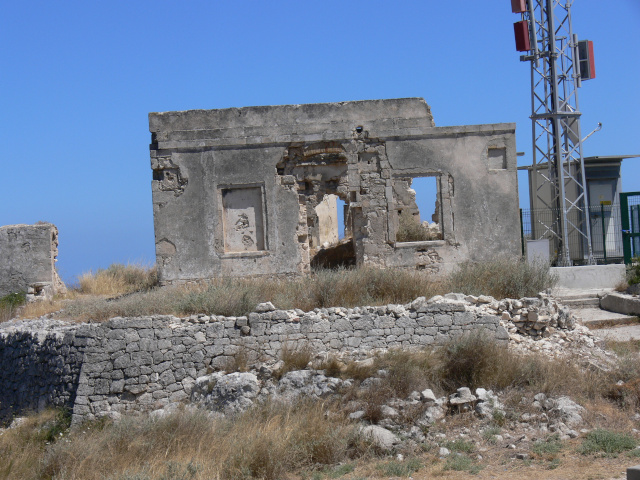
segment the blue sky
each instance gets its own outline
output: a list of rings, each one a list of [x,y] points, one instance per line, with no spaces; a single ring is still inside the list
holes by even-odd
[[[444,2],[432,0],[398,1],[197,1],[3,1],[0,13],[0,141],[3,147],[0,225],[51,221],[61,230],[58,269],[67,282],[83,271],[105,267],[114,262],[155,262],[148,145],[150,141],[147,116],[148,112],[422,96],[430,106],[437,126],[507,122],[516,122],[518,150],[527,154],[518,161],[523,165],[531,162],[529,67],[515,50],[512,24],[519,19],[506,0]],[[640,1],[575,0],[572,10],[575,31],[582,39],[594,40],[597,77],[579,89],[583,132],[590,132],[601,121],[604,128],[585,143],[584,155],[640,154],[640,93]],[[623,190],[640,190],[640,159],[623,163]],[[520,191],[526,191],[526,177],[520,177]]]

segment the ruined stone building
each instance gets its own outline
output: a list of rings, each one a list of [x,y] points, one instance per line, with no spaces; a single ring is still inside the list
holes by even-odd
[[[271,106],[156,113],[150,113],[152,184],[157,264],[161,282],[170,283],[229,276],[298,274],[308,272],[313,266],[358,265],[423,269],[437,275],[449,271],[455,263],[466,260],[479,261],[499,254],[520,255],[520,236],[514,124],[435,127],[429,107],[421,97],[322,104]],[[420,214],[412,185],[417,177],[431,177],[437,186],[432,211]],[[344,238],[338,238],[338,209],[344,211]]]
[[[66,290],[56,271],[55,264],[58,253],[58,231],[55,225],[48,223],[40,222],[34,225],[17,224],[0,227],[0,297],[14,293],[25,292],[29,300],[40,298],[45,299],[51,298],[55,293],[61,293]]]

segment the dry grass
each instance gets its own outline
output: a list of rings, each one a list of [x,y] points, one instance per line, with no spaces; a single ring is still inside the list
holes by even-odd
[[[305,369],[309,363],[314,359],[314,352],[310,346],[306,344],[298,348],[292,348],[285,342],[280,354],[282,365],[274,374],[275,378],[280,378],[290,371],[301,370]]]
[[[69,425],[69,417],[65,413],[54,410],[47,410],[35,415],[28,416],[19,426],[5,431],[0,436],[0,480],[38,478],[37,473],[42,465],[42,459],[45,455],[48,444],[60,438],[60,433],[65,432]]]
[[[315,472],[312,478],[332,478],[326,472],[340,471],[324,467],[355,460],[354,478],[367,472],[372,476],[381,475],[366,466],[376,452],[358,437],[355,423],[351,423],[337,404],[306,401],[292,405],[274,404],[260,405],[236,417],[211,419],[205,412],[180,411],[155,421],[146,417],[125,418],[119,423],[93,423],[59,437],[64,421],[56,413],[48,412],[29,418],[25,424],[0,435],[0,478],[41,478],[143,480],[158,478],[201,479],[259,479],[297,478]],[[586,408],[582,415],[589,428],[606,428],[616,432],[629,432],[639,424],[632,419],[636,407],[609,400],[609,394],[619,379],[637,383],[640,370],[624,363],[638,356],[633,352],[610,372],[583,369],[565,360],[558,369],[558,361],[538,355],[517,355],[481,336],[456,338],[443,347],[418,351],[390,351],[367,362],[341,364],[337,359],[328,358],[323,364],[346,377],[357,376],[368,378],[385,369],[380,381],[365,391],[355,387],[342,397],[342,404],[355,399],[365,412],[365,419],[375,424],[383,418],[382,407],[394,398],[405,398],[410,392],[430,388],[439,396],[464,386],[496,389],[507,410],[509,423],[532,406],[520,399],[542,392],[551,396],[568,395]],[[565,462],[573,465],[578,441],[575,446],[566,446],[548,458],[544,454],[549,443],[534,445],[541,452],[532,458],[540,464],[539,475],[549,468],[563,468]],[[453,465],[436,459],[432,451],[419,459],[422,466],[412,478],[426,478],[428,472],[447,478]],[[292,369],[304,367],[314,357],[310,349],[282,351],[283,362]],[[490,451],[483,454],[484,460],[470,464],[461,471],[468,473],[479,468],[493,473],[504,458],[504,445],[492,461]],[[461,415],[447,418],[447,423],[436,427],[446,429],[468,427],[472,418]],[[423,411],[401,411],[402,421],[413,422]],[[510,463],[507,473],[517,476],[523,472]],[[405,464],[394,465],[399,473]],[[591,457],[582,460],[592,462]]]
[[[157,275],[155,267],[149,268],[138,265],[133,265],[113,264],[106,269],[98,269],[95,273],[91,272],[84,273],[79,277],[77,290],[81,293],[87,294],[111,296],[127,294],[135,291],[148,290],[157,284]]]
[[[437,240],[442,238],[442,233],[433,234],[422,225],[418,218],[415,217],[407,211],[403,211],[399,217],[399,227],[396,236],[396,242],[405,242],[424,241]]]
[[[324,370],[326,376],[331,377],[341,377],[342,373],[347,367],[334,355],[330,354],[327,358],[322,361],[318,367],[319,370]]]
[[[427,275],[414,271],[362,268],[356,269],[320,270],[308,276],[290,279],[256,278],[247,279],[235,278],[217,279],[206,284],[158,288],[130,294],[117,299],[108,299],[95,296],[82,295],[65,306],[65,315],[81,320],[102,321],[115,316],[138,316],[156,314],[190,315],[200,313],[231,316],[241,316],[252,312],[258,303],[270,301],[280,309],[300,308],[305,311],[332,306],[351,307],[365,305],[381,305],[391,303],[407,303],[419,296],[431,296],[445,292],[440,283],[433,282]]]
[[[437,396],[450,393],[461,387],[492,389],[503,393],[505,403],[516,402],[509,408],[516,409],[523,408],[517,405],[523,396],[532,398],[536,393],[543,393],[549,396],[567,395],[582,404],[618,404],[617,408],[636,408],[640,403],[640,361],[629,366],[623,358],[616,368],[608,372],[580,367],[572,362],[563,361],[562,368],[558,368],[558,361],[541,354],[518,354],[484,336],[476,334],[454,338],[442,347],[417,351],[391,351],[376,358],[374,362],[364,364],[350,363],[339,372],[343,378],[352,378],[360,381],[373,376],[381,369],[387,373],[376,383],[364,391],[356,388],[348,394],[350,398],[362,402],[366,419],[374,423],[381,419],[381,407],[396,398],[404,399],[412,392],[431,388]],[[627,381],[622,385],[615,385],[621,379]]]
[[[538,293],[554,286],[558,279],[550,271],[548,265],[531,265],[523,260],[505,257],[501,257],[490,261],[479,263],[465,262],[460,264],[449,277],[448,282],[449,291],[459,292],[471,295],[490,295],[498,299],[507,298],[518,298],[536,296]]]
[[[404,398],[414,391],[420,392],[426,388],[431,388],[437,391],[440,387],[441,383],[439,363],[440,364],[439,352],[431,349],[417,351],[393,350],[378,358],[376,364],[377,368],[386,370],[387,374],[384,378],[384,385],[398,398]]]
[[[307,276],[287,279],[261,278],[235,278],[215,279],[205,284],[156,288],[155,270],[136,266],[113,265],[107,269],[82,276],[77,289],[52,302],[44,302],[26,309],[23,318],[39,316],[64,307],[66,317],[81,320],[103,321],[116,316],[126,317],[159,314],[172,314],[181,316],[199,313],[230,316],[241,316],[252,312],[258,303],[270,301],[278,308],[308,311],[318,308],[408,303],[420,296],[428,297],[453,291],[475,294],[489,293],[498,298],[530,296],[553,285],[548,269],[530,266],[518,261],[499,260],[481,264],[464,264],[446,280],[436,281],[426,272],[394,269],[358,268],[352,269],[318,270]]]
[[[267,480],[281,479],[289,472],[335,464],[351,457],[367,453],[366,445],[360,441],[355,426],[328,406],[320,403],[307,402],[294,405],[270,404],[255,408],[235,418],[211,419],[205,413],[183,411],[155,420],[148,417],[126,417],[116,423],[97,422],[70,432],[49,446],[39,427],[56,416],[54,411],[30,418],[26,424],[0,435],[0,478],[40,479],[47,478],[84,479],[150,479],[154,478],[207,479],[236,479],[257,478]]]

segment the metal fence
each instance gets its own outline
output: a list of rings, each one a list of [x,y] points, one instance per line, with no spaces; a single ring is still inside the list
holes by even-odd
[[[568,238],[570,257],[575,265],[587,264],[588,260],[588,249],[584,237],[579,230],[586,231],[586,220],[590,222],[592,241],[592,254],[598,264],[617,263],[622,263],[624,259],[623,238],[620,205],[598,205],[589,207],[586,214],[580,211],[573,210],[567,216],[569,225]],[[523,255],[525,255],[527,240],[549,239],[549,258],[552,264],[556,264],[560,246],[558,240],[551,232],[558,231],[559,214],[557,210],[549,209],[521,209],[521,222],[523,238],[522,245]]]

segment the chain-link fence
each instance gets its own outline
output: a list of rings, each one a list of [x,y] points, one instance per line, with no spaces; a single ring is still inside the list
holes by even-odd
[[[573,210],[567,215],[568,225],[568,243],[571,261],[576,265],[586,264],[588,260],[588,247],[584,236],[579,231],[586,232],[586,221],[590,222],[592,241],[592,253],[598,264],[617,263],[622,263],[624,258],[621,213],[619,205],[599,205],[588,207],[586,214],[581,211]],[[549,258],[552,264],[556,264],[561,246],[552,231],[559,231],[561,227],[560,211],[551,209],[521,209],[523,241],[523,256],[525,252],[527,240],[549,239]]]

